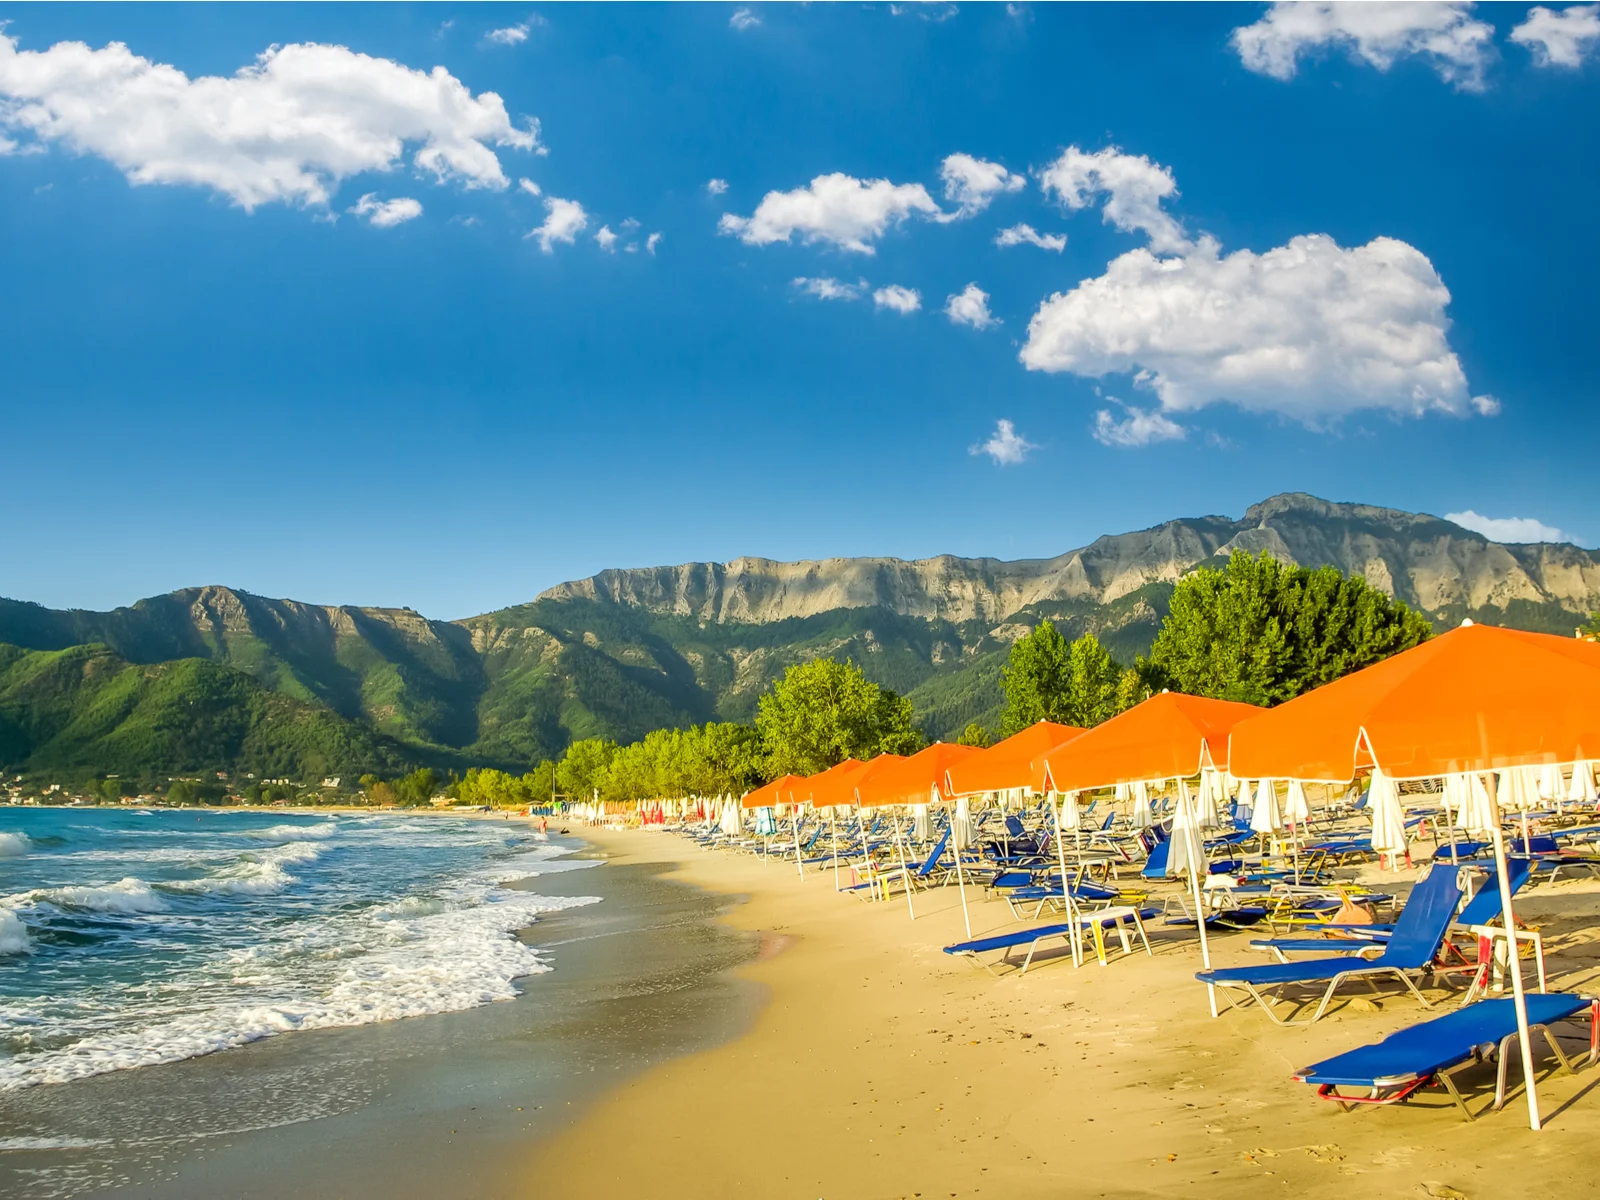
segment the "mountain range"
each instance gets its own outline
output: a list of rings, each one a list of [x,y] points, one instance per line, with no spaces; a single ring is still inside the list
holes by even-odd
[[[1147,530],[1107,536],[1051,559],[855,558],[786,563],[757,558],[609,571],[549,589],[527,604],[457,621],[430,620],[408,609],[326,606],[260,597],[222,586],[187,588],[109,612],[61,610],[0,598],[0,766],[17,771],[172,771],[222,767],[301,777],[428,765],[525,767],[586,736],[631,740],[657,727],[752,718],[759,694],[791,664],[819,655],[851,658],[874,680],[910,696],[925,733],[948,738],[972,721],[994,724],[1001,704],[999,677],[1011,642],[1048,616],[1072,637],[1090,630],[1125,663],[1149,648],[1179,577],[1236,550],[1265,551],[1300,565],[1335,565],[1419,609],[1440,627],[1473,619],[1565,634],[1600,604],[1600,555],[1569,544],[1502,544],[1438,517],[1287,493],[1252,506],[1240,520],[1216,516],[1172,520]]]

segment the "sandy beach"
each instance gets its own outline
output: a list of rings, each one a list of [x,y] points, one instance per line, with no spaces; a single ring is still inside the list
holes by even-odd
[[[1326,1019],[1308,1028],[1278,1028],[1258,1012],[1208,1013],[1194,933],[1151,929],[1155,953],[1073,968],[1069,960],[1037,962],[1027,974],[998,978],[939,949],[964,935],[956,888],[917,893],[915,923],[903,903],[869,904],[835,893],[831,873],[797,878],[792,865],[701,849],[669,833],[583,831],[617,863],[670,863],[674,878],[746,899],[723,919],[764,939],[760,958],[737,971],[769,997],[747,1033],[720,1047],[655,1066],[597,1102],[579,1122],[530,1148],[527,1194],[567,1197],[812,1197],[837,1198],[1011,1196],[1566,1196],[1587,1194],[1596,1176],[1593,1147],[1600,1132],[1599,1068],[1566,1077],[1540,1062],[1545,1131],[1530,1133],[1520,1089],[1501,1113],[1483,1112],[1493,1095],[1493,1068],[1480,1068],[1460,1080],[1478,1119],[1468,1124],[1438,1089],[1402,1106],[1344,1114],[1289,1077],[1294,1069],[1385,1035],[1424,1016],[1414,1000],[1349,991]],[[1519,916],[1544,932],[1553,990],[1591,990],[1600,952],[1591,932],[1598,885],[1581,881],[1534,888],[1519,897]],[[1217,966],[1261,961],[1243,934],[1212,942]],[[975,935],[1015,926],[1006,905],[992,900],[973,909]]]

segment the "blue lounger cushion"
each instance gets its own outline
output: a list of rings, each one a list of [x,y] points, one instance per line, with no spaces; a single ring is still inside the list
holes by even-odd
[[[1379,1041],[1333,1057],[1296,1072],[1294,1078],[1307,1083],[1339,1087],[1391,1087],[1426,1078],[1469,1059],[1476,1047],[1496,1042],[1518,1031],[1513,999],[1507,998],[1480,1001],[1423,1023],[1405,1028]],[[1545,1025],[1577,1015],[1593,1003],[1588,997],[1566,994],[1532,994],[1525,996],[1529,1025]]]
[[[944,947],[943,951],[948,954],[972,953],[976,954],[1028,945],[1038,940],[1055,936],[1068,936],[1074,928],[1070,922],[1051,925],[1032,928],[960,943]]]

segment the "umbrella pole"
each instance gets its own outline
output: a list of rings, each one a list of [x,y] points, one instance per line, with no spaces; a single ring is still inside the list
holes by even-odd
[[[1081,925],[1077,919],[1070,893],[1061,827],[1061,814],[1052,800],[1050,804],[1052,813],[1056,819],[1056,841],[1059,865],[1061,872],[1065,913],[1070,924],[1070,940],[1075,967],[1082,965],[1083,950]]]
[[[897,856],[899,861],[902,883],[907,898],[908,910],[911,920],[915,921],[915,916],[911,892],[912,884],[904,851],[900,826],[896,817],[894,821]]]
[[[871,861],[871,853],[864,821],[863,811],[858,801],[856,805],[858,822],[858,829],[862,843],[863,856],[862,881],[868,886],[868,899],[875,899],[875,885],[872,878]]]
[[[833,866],[836,894],[840,889],[837,824],[836,806],[830,806],[830,825],[832,848]]]
[[[1186,834],[1190,842],[1190,859],[1189,870],[1200,942],[1203,969],[1209,971],[1211,967],[1206,926],[1206,920],[1200,875],[1205,863],[1203,843],[1194,822],[1198,819],[1190,809],[1185,796],[1186,789],[1179,787],[1178,805],[1187,811]],[[1211,1014],[1214,1019],[1218,1015],[1214,985],[1208,984],[1207,989]]]
[[[800,880],[804,881],[804,875],[800,837],[800,821],[801,807],[798,802],[793,805],[793,831],[797,870]]]
[[[1497,877],[1507,941],[1510,973],[1513,986],[1514,1002],[1531,1130],[1538,1131],[1542,1128],[1538,1104],[1525,992],[1516,940],[1512,893],[1509,882],[1505,849],[1500,825],[1497,818],[1491,825]],[[1492,809],[1495,813],[1495,776],[1487,772],[1486,781]]]
[[[949,812],[951,826],[951,842],[954,852],[958,885],[967,940],[972,940],[972,933],[964,886],[964,880],[962,866],[962,839],[957,836],[955,812]]]
[[[1447,823],[1450,833],[1450,860],[1453,867],[1459,864],[1458,856],[1456,830],[1459,812],[1452,814],[1449,804],[1445,802],[1443,806],[1445,810]],[[1458,795],[1458,808],[1460,803],[1460,799]]]

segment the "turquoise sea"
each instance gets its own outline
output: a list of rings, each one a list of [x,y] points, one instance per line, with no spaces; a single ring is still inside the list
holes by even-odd
[[[553,861],[565,849],[538,841],[525,822],[433,815],[329,816],[248,812],[0,807],[0,1093],[207,1055],[276,1035],[474,1008],[518,995],[519,979],[552,969],[540,954],[513,935],[543,913],[595,902],[589,895],[541,896],[531,877],[593,865],[584,861]],[[0,1129],[0,1150],[25,1148],[9,1144]]]

